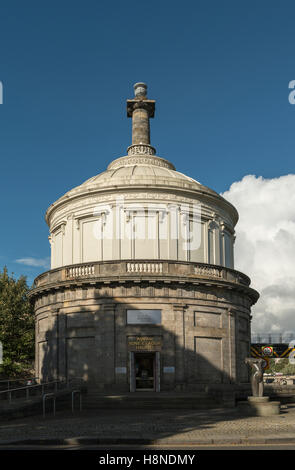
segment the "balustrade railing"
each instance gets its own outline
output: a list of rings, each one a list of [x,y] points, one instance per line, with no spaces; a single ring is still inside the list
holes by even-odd
[[[194,267],[194,273],[198,275],[205,276],[210,276],[222,278],[223,277],[222,274],[223,269],[221,266],[221,268],[205,266],[198,266],[198,265]]]
[[[170,260],[145,260],[141,261],[137,260],[125,260],[119,261],[113,260],[73,265],[54,269],[35,279],[35,287],[46,287],[51,284],[55,284],[64,281],[79,279],[96,278],[105,278],[119,276],[126,276],[129,274],[149,274],[170,276],[182,278],[188,276],[190,277],[195,276],[215,278],[248,286],[250,282],[249,278],[244,274],[229,268],[222,266],[203,263],[185,262]]]
[[[84,277],[93,276],[95,272],[93,264],[84,264],[86,265],[71,266],[73,267],[66,268],[66,278],[71,278]]]
[[[163,265],[164,264],[155,262],[156,263],[150,263],[142,262],[144,263],[136,262],[128,262],[126,268],[127,273],[152,273],[159,274],[163,273]]]
[[[254,344],[262,344],[260,343],[269,344],[287,344],[292,343],[292,348],[294,343],[295,346],[295,331],[294,333],[288,332],[290,333],[261,333],[253,334],[251,337],[251,343]]]

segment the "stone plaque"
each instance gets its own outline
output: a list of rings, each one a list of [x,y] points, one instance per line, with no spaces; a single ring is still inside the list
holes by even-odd
[[[133,310],[127,310],[127,324],[160,324],[161,322],[161,310],[151,309],[135,309]]]
[[[128,337],[128,350],[131,351],[160,351],[162,347],[162,338],[158,336],[132,336]]]

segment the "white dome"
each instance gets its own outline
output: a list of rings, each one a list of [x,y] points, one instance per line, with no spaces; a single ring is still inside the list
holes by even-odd
[[[127,100],[127,116],[132,118],[132,144],[128,149],[128,155],[116,159],[110,163],[105,171],[91,178],[69,191],[49,207],[46,214],[46,220],[49,226],[52,258],[52,268],[73,264],[130,259],[153,259],[199,262],[233,267],[234,227],[238,219],[238,213],[232,205],[217,193],[194,179],[177,171],[171,162],[155,155],[155,148],[150,145],[149,118],[154,116],[155,102],[141,95],[131,100]]]
[[[112,162],[105,171],[91,178],[68,192],[49,207],[46,217],[51,232],[52,268],[78,263],[124,259],[168,259],[204,262],[233,267],[233,254],[234,226],[238,218],[238,214],[233,206],[214,191],[204,186],[194,179],[176,171],[173,165],[168,161],[155,156],[121,157]],[[188,230],[199,230],[200,245],[188,252],[182,249],[183,239],[175,240],[174,230],[180,234],[187,215],[189,217]],[[132,224],[132,232],[142,224],[145,235],[132,241],[128,232]],[[199,222],[196,222],[191,209],[187,212],[187,204],[191,207],[195,204],[199,205],[202,214]],[[118,212],[117,197],[124,197],[124,203],[117,221]],[[147,223],[151,223],[155,228],[155,236],[151,237]],[[146,213],[144,217],[138,211],[139,202]],[[123,237],[117,238],[118,225],[123,233]],[[111,223],[111,236],[108,235],[108,223]],[[177,214],[171,212],[171,207],[177,207]],[[104,234],[95,239],[94,233]],[[166,226],[165,234],[159,235]]]
[[[236,223],[238,216],[234,207],[213,190],[203,185],[196,180],[186,175],[175,170],[175,167],[168,161],[156,156],[143,156],[131,157],[125,156],[111,162],[106,171],[90,178],[80,185],[72,189],[50,206],[48,213],[56,206],[66,200],[94,192],[99,192],[112,188],[116,189],[129,187],[144,188],[148,187],[153,188],[162,187],[173,188],[176,190],[187,190],[199,193],[206,194],[216,197],[235,213]]]

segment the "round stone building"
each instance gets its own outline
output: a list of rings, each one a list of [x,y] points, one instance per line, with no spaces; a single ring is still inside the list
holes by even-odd
[[[209,385],[221,386],[248,382],[248,370],[243,360],[250,354],[250,308],[258,300],[258,293],[250,287],[250,278],[234,269],[234,228],[238,220],[238,213],[232,205],[217,193],[190,177],[178,172],[170,161],[156,156],[155,148],[150,145],[150,131],[149,120],[154,117],[155,101],[147,98],[145,83],[136,83],[134,99],[127,100],[127,116],[132,118],[132,144],[127,151],[127,155],[116,159],[109,164],[107,170],[68,192],[49,207],[45,215],[50,230],[51,258],[51,269],[37,277],[31,295],[36,315],[36,375],[42,379],[83,378],[89,386],[101,391],[113,392],[160,391],[176,390],[181,391],[200,390]]]

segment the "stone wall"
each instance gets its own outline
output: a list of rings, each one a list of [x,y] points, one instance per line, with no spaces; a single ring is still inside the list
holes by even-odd
[[[44,379],[56,377],[83,377],[90,385],[103,390],[130,391],[130,364],[128,346],[128,338],[132,336],[147,336],[161,338],[162,346],[160,353],[160,374],[161,390],[192,390],[201,388],[207,384],[223,384],[247,382],[249,374],[243,360],[250,352],[250,307],[253,302],[251,296],[233,289],[211,285],[204,286],[189,284],[182,285],[178,282],[166,284],[159,282],[149,282],[138,279],[138,283],[130,280],[121,285],[117,282],[108,284],[83,284],[76,281],[67,286],[58,286],[46,292],[44,284],[42,292],[36,292],[34,297],[36,320],[36,375]],[[126,324],[126,309],[162,309],[162,320],[160,325],[136,325]]]

